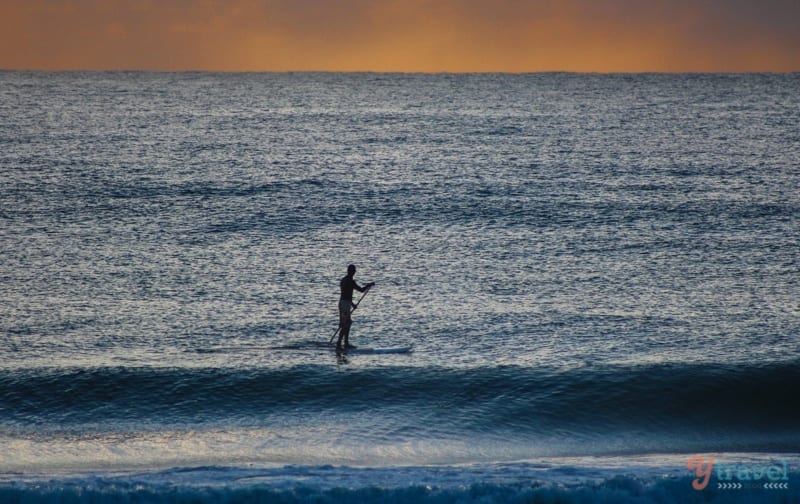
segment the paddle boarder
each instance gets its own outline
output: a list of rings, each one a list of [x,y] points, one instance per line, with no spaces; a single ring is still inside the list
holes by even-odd
[[[350,264],[347,271],[347,275],[340,280],[340,286],[341,294],[339,302],[339,336],[336,346],[337,349],[342,349],[342,340],[344,340],[344,349],[356,347],[349,344],[349,337],[350,329],[352,324],[351,313],[356,306],[353,302],[353,293],[354,289],[360,292],[364,292],[373,286],[374,282],[369,283],[363,286],[359,286],[354,280],[354,276],[356,272],[356,265]]]

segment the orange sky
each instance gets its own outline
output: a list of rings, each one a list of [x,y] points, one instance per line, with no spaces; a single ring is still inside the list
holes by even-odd
[[[563,71],[617,72],[748,71],[800,71],[800,0],[228,0],[0,0],[0,69],[88,69],[263,71],[289,70],[443,72],[501,71],[508,72]]]

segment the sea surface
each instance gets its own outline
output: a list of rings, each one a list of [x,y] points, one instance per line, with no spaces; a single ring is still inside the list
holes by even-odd
[[[800,502],[800,74],[766,75],[507,75],[107,73],[0,73],[0,502]],[[368,348],[414,345],[411,354],[337,354],[326,344],[337,330],[338,283],[350,263],[357,265],[356,282],[376,282],[353,315],[352,343]],[[706,479],[691,463],[699,456],[709,470]]]

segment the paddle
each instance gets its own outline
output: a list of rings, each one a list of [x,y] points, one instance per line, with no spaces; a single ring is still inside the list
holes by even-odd
[[[359,299],[354,305],[350,313],[354,312],[358,307],[358,306],[363,299],[372,287],[374,284],[366,288],[362,295],[361,295]],[[341,329],[341,324],[334,333],[329,340],[329,344],[332,344],[334,339],[337,335]]]

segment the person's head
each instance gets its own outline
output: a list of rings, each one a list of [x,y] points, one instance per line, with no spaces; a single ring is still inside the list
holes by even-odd
[[[354,276],[356,272],[356,266],[352,264],[351,263],[348,267],[348,276]]]

